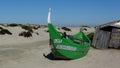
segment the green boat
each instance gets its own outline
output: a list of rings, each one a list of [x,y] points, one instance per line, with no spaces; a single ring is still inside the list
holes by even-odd
[[[76,34],[72,36],[70,35],[63,36],[66,34],[64,33],[62,33],[62,34],[55,29],[51,22],[50,17],[51,12],[49,8],[48,17],[48,25],[50,40],[50,44],[53,56],[56,58],[65,59],[76,59],[80,58],[84,56],[88,53],[90,46],[90,42],[89,38],[85,35],[83,31],[81,30]]]

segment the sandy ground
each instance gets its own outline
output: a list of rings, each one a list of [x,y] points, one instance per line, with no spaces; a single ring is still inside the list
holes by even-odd
[[[21,38],[17,37],[17,36],[17,34],[15,35],[16,37],[14,37],[6,35],[3,37],[4,36],[0,36],[1,39],[2,37],[2,40],[0,40],[0,68],[119,68],[120,66],[120,51],[118,50],[112,49],[102,50],[91,48],[90,49],[87,55],[87,56],[84,57],[79,59],[73,60],[55,60],[50,57],[45,57],[50,54],[51,50],[50,52],[49,41],[49,37],[48,33],[47,33],[43,31],[47,29],[41,29],[43,30],[39,30],[40,34],[39,36],[34,35],[34,37],[32,38]],[[14,38],[18,38],[16,39]],[[14,41],[16,40],[16,42]],[[8,39],[5,39],[6,38]],[[21,40],[23,41],[20,41]]]

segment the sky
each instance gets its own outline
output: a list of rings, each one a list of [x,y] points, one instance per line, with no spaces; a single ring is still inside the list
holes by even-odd
[[[120,0],[0,0],[0,23],[11,23],[28,24],[40,24],[47,25],[47,22],[48,8],[51,8],[51,15],[52,23],[56,25],[63,26],[73,26],[86,25],[95,26],[109,22],[113,21],[120,20]]]

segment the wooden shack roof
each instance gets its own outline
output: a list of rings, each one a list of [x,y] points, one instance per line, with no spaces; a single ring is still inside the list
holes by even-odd
[[[108,22],[108,23],[97,26],[97,28],[102,28],[110,26],[113,27],[120,28],[120,20],[116,20],[118,21]],[[118,23],[119,23],[119,24],[118,25]]]

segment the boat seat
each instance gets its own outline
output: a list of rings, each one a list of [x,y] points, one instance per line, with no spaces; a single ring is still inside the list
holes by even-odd
[[[76,38],[75,37],[71,35],[67,35],[68,38],[72,40],[74,41],[72,42],[79,44],[83,42],[84,42],[84,40]]]
[[[64,38],[69,38],[70,39],[75,43],[79,44],[83,42],[89,42],[82,39],[75,38],[75,37],[71,35],[67,35],[66,32],[62,33],[63,32],[58,32],[62,34],[61,40],[64,36]]]

